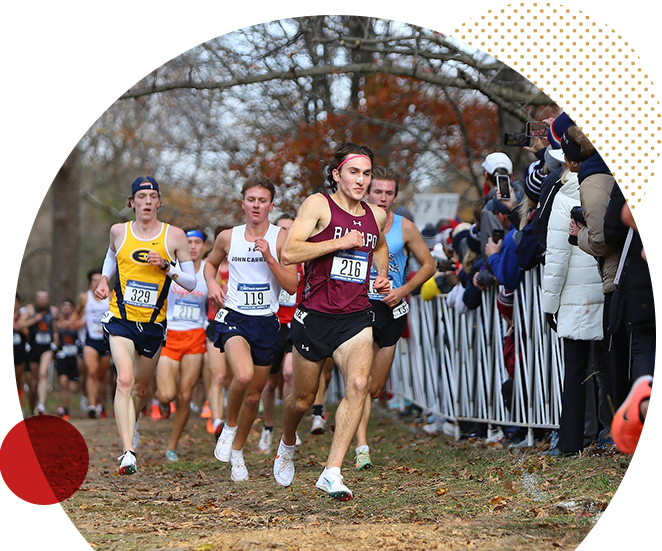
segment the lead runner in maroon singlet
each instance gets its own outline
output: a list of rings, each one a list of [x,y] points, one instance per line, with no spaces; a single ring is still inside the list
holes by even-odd
[[[302,417],[314,401],[321,371],[327,357],[332,357],[343,376],[345,393],[336,412],[336,426],[326,466],[315,486],[336,499],[349,501],[354,495],[343,483],[340,468],[361,417],[363,402],[370,388],[370,374],[373,356],[372,333],[373,316],[368,298],[369,274],[372,262],[379,273],[373,285],[378,292],[388,292],[388,250],[383,232],[386,219],[384,210],[362,201],[371,180],[373,154],[369,148],[346,142],[339,147],[328,167],[328,181],[332,195],[318,193],[307,198],[302,205],[283,245],[282,260],[285,265],[306,262],[304,295],[292,322],[294,388],[284,406],[283,434],[274,465],[274,477],[281,486],[290,486],[294,476],[295,431]]]

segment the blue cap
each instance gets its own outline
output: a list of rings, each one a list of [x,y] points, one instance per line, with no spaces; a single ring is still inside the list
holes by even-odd
[[[134,195],[140,190],[155,190],[160,193],[159,186],[157,181],[151,177],[140,177],[132,182],[131,191],[132,195]]]

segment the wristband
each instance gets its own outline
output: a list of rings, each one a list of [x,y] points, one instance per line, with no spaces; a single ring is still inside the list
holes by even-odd
[[[170,261],[167,259],[163,259],[164,263],[164,266],[161,268],[160,269],[164,271],[167,271],[169,266],[171,265]]]

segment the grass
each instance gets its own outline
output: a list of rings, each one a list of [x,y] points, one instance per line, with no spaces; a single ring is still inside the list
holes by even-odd
[[[296,476],[291,488],[280,488],[272,478],[273,456],[256,453],[262,422],[258,418],[244,450],[251,480],[241,484],[229,481],[229,467],[213,459],[213,438],[205,432],[203,420],[193,414],[179,447],[180,462],[168,463],[163,456],[169,435],[170,421],[145,419],[141,423],[138,474],[131,477],[116,476],[118,439],[114,420],[72,419],[90,447],[90,471],[81,489],[62,505],[74,524],[95,549],[197,549],[207,544],[208,549],[256,549],[275,545],[293,549],[344,549],[358,544],[368,549],[379,540],[382,549],[408,549],[451,548],[471,542],[475,548],[543,549],[555,544],[570,548],[580,543],[611,500],[629,464],[630,457],[611,451],[558,459],[540,454],[540,449],[522,450],[474,439],[456,442],[445,436],[431,437],[420,430],[421,421],[400,418],[393,411],[375,406],[369,432],[374,469],[358,472],[353,469],[353,450],[349,450],[343,470],[346,484],[354,491],[355,498],[348,502],[336,502],[313,487],[325,461],[331,439],[330,431],[321,436],[309,435],[310,419],[304,419],[299,431],[303,441],[295,456]],[[363,539],[367,533],[371,537],[368,547]],[[334,533],[329,543],[323,534]],[[274,447],[281,432],[276,428]]]

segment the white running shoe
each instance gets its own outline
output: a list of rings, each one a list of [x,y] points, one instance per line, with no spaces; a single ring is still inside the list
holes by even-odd
[[[274,477],[278,484],[285,487],[290,486],[293,480],[295,471],[293,460],[296,445],[292,447],[285,446],[281,440],[278,448],[273,471]]]
[[[45,415],[46,413],[45,407],[41,404],[37,404],[36,409],[37,416],[38,415]]]
[[[263,428],[260,439],[258,445],[258,452],[265,454],[271,454],[272,438],[273,431]]]
[[[298,433],[295,432],[295,438],[296,436],[295,442],[295,446],[300,446],[302,442],[298,434]]]
[[[137,470],[136,461],[136,454],[130,451],[127,451],[118,458],[121,462],[118,471],[120,475],[128,475],[135,474]]]
[[[232,454],[231,461],[231,480],[235,482],[239,482],[243,481],[248,480],[249,477],[247,469],[244,461],[243,454],[240,455],[236,454]]]
[[[80,407],[82,411],[86,412],[89,405],[90,405],[88,397],[84,395],[82,395],[80,399]]]
[[[138,447],[140,439],[139,426],[140,414],[139,416],[135,423],[134,432],[132,443],[133,448],[134,450]]]
[[[165,456],[168,461],[173,462],[178,462],[179,460],[178,454],[176,450],[172,450],[168,449],[167,448]]]
[[[326,492],[331,497],[340,501],[350,501],[353,497],[353,493],[342,483],[343,479],[342,475],[330,473],[326,469],[320,476],[316,484],[316,487]]]
[[[317,415],[312,415],[312,423],[310,431],[311,434],[319,435],[324,434],[325,430],[325,425],[326,421],[323,416]]]
[[[217,441],[214,452],[214,455],[216,459],[222,462],[229,462],[231,458],[232,447],[234,439],[236,435],[236,428],[235,426],[231,432],[225,424],[221,433]]]

